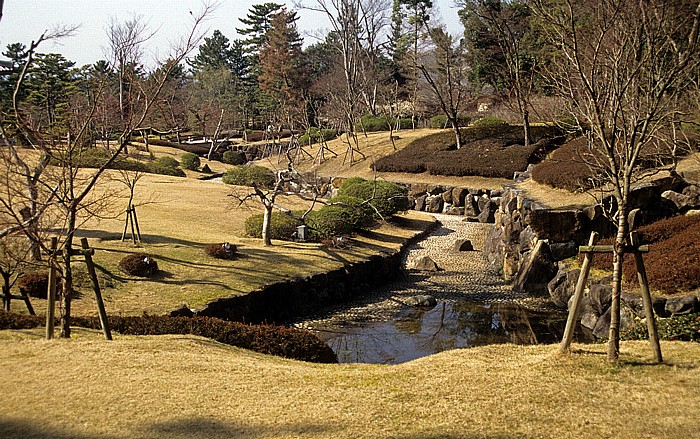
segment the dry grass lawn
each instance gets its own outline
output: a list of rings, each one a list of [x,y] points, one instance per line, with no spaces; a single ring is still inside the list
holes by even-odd
[[[114,200],[110,210],[103,212],[108,219],[87,221],[78,232],[78,237],[87,237],[91,246],[96,250],[94,260],[98,267],[98,276],[102,284],[108,314],[140,315],[144,312],[159,314],[166,313],[184,304],[197,309],[213,299],[230,295],[244,294],[266,284],[290,277],[304,276],[340,267],[347,263],[358,261],[380,250],[397,251],[403,240],[424,229],[434,218],[409,211],[400,227],[395,224],[384,224],[372,233],[355,237],[353,247],[342,250],[330,249],[316,243],[298,243],[275,241],[273,247],[263,247],[261,240],[244,236],[244,220],[261,208],[254,203],[239,208],[237,199],[230,197],[233,187],[214,182],[183,178],[145,174],[137,187],[137,210],[143,242],[139,247],[120,240],[124,225],[123,209],[127,201]],[[151,280],[129,276],[119,270],[118,262],[129,252],[142,252],[155,256],[161,273]],[[76,263],[77,289],[82,296],[72,302],[75,315],[97,315],[91,288],[84,264]],[[202,249],[207,243],[231,242],[239,247],[240,257],[231,261],[220,260],[207,256]],[[106,177],[98,190],[113,193],[121,189],[119,183]],[[280,203],[290,208],[306,208],[306,203],[298,199],[278,197]],[[44,301],[34,298],[34,305],[39,311],[45,308]],[[12,310],[26,312],[17,302]]]
[[[307,156],[296,168],[301,171],[314,171],[323,176],[338,177],[352,177],[356,176],[368,179],[374,178],[375,174],[371,167],[375,160],[395,152],[389,138],[389,131],[385,132],[373,132],[366,135],[359,133],[358,138],[360,152],[367,157],[363,158],[356,151],[354,157],[355,161],[351,166],[345,155],[348,149],[346,137],[342,136],[329,142],[328,147],[336,153],[338,157],[326,152],[326,160],[319,164]],[[378,172],[375,177],[389,181],[405,183],[427,183],[454,186],[489,189],[500,189],[502,185],[510,182],[505,179],[488,178],[476,176],[460,177],[434,176],[427,173],[416,174],[404,173]],[[425,128],[413,130],[402,130],[393,133],[400,138],[395,141],[397,149],[402,149],[412,141],[416,139],[436,132],[438,130]],[[258,164],[270,167],[286,166],[286,162],[278,166],[276,158],[271,161],[267,159],[260,160]],[[318,149],[317,145],[303,148],[312,155],[316,155]]]
[[[500,345],[450,351],[397,366],[365,365],[316,365],[260,355],[192,336],[167,336],[151,337],[117,336],[114,342],[104,342],[96,331],[76,330],[73,340],[44,341],[38,331],[0,331],[3,409],[0,419],[0,437],[7,438],[233,438],[439,438],[571,437],[680,438],[697,437],[697,421],[700,416],[700,343],[663,342],[666,365],[652,365],[647,342],[623,342],[621,366],[610,366],[605,361],[605,345],[576,345],[574,355],[558,356],[556,346],[528,346]]]

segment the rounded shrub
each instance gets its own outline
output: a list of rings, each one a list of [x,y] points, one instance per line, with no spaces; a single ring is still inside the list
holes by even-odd
[[[223,259],[227,260],[234,259],[237,253],[237,249],[236,245],[227,242],[223,243],[210,244],[206,245],[204,249],[205,253],[210,256],[219,259]]]
[[[505,127],[510,125],[507,122],[499,118],[491,116],[486,116],[474,121],[473,126],[478,127],[486,127],[484,128],[493,127]]]
[[[236,166],[225,173],[222,177],[223,183],[227,184],[243,186],[256,186],[260,188],[272,188],[275,183],[275,173],[270,169],[260,166]]]
[[[297,227],[301,225],[301,221],[289,215],[279,212],[273,212],[271,216],[270,235],[271,239],[285,240],[289,241],[293,239],[293,235],[297,232]],[[246,235],[256,238],[262,238],[263,213],[252,215],[246,219],[244,226]]]
[[[20,294],[43,299],[47,299],[48,281],[48,272],[32,272],[23,276],[18,279],[18,286]]]
[[[374,222],[375,211],[369,203],[365,203],[361,198],[345,195],[339,195],[327,201],[330,205],[342,208],[348,211],[348,220],[354,229],[360,229],[372,225]]]
[[[307,132],[300,136],[298,140],[301,146],[309,145],[321,141],[327,141],[336,138],[338,135],[337,131],[332,129],[320,129],[316,127],[312,127],[307,130]]]
[[[178,168],[180,164],[177,160],[170,156],[160,156],[156,161],[156,165],[161,166],[159,167],[174,168]]]
[[[352,210],[346,207],[337,205],[327,205],[318,210],[310,212],[306,218],[306,222],[312,230],[314,240],[318,240],[330,238],[341,235],[346,235],[352,233],[354,229],[352,222]]]
[[[181,156],[180,161],[180,166],[185,169],[195,171],[200,167],[201,162],[199,157],[196,153],[188,152]]]
[[[375,209],[377,213],[383,217],[387,217],[408,209],[408,189],[400,185],[383,181],[370,181],[358,177],[354,177],[346,180],[342,183],[338,191],[338,195],[348,196],[358,198],[364,201],[369,200],[368,204]]]
[[[358,130],[364,130],[369,132],[378,131],[388,131],[390,124],[396,128],[396,118],[391,118],[387,116],[374,116],[370,114],[362,115],[361,122],[357,127]],[[408,129],[412,128],[412,122],[410,118],[401,118],[398,120],[400,129]]]
[[[133,276],[146,277],[150,277],[157,273],[158,267],[156,260],[151,256],[141,253],[133,253],[124,257],[119,263],[119,268],[126,273]]]
[[[248,162],[245,153],[241,151],[228,150],[223,153],[222,160],[224,163],[234,165],[242,165]]]

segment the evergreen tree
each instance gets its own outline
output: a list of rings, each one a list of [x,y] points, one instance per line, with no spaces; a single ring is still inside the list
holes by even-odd
[[[301,71],[300,67],[301,57],[301,47],[302,41],[294,23],[290,24],[287,18],[290,14],[284,8],[272,17],[271,27],[266,36],[266,41],[261,47],[259,56],[261,71],[259,78],[261,89],[271,94],[278,99],[290,102],[298,100],[301,83]]]
[[[61,119],[61,114],[67,105],[70,94],[76,91],[73,73],[74,62],[68,60],[60,54],[51,53],[49,54],[37,54],[28,77],[27,86],[29,90],[28,101],[34,105],[35,109],[34,113],[40,116],[40,120],[49,128]]]
[[[232,61],[233,49],[228,38],[222,34],[219,30],[215,30],[211,37],[204,37],[204,43],[199,46],[199,51],[192,59],[187,61],[194,73],[209,68],[232,67]]]

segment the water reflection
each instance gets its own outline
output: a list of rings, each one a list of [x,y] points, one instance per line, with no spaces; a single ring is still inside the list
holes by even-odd
[[[403,311],[393,321],[365,323],[361,326],[347,326],[319,332],[332,348],[341,362],[351,362],[397,364],[446,350],[500,343],[531,344],[559,342],[565,326],[566,315],[556,311],[533,311],[513,303],[482,304],[461,301],[457,302],[441,302],[432,309],[409,308]],[[579,329],[577,336],[578,341],[591,341]]]

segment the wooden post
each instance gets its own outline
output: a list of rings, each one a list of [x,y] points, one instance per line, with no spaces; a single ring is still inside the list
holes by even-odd
[[[47,293],[46,331],[46,339],[52,339],[54,335],[54,329],[55,307],[57,275],[56,266],[57,238],[53,237],[50,244],[51,254],[49,257],[49,262],[50,266]]]
[[[128,216],[128,220],[130,225],[132,241],[133,244],[136,244],[136,237],[134,227],[133,215],[135,214],[134,208],[132,206],[129,210]]]
[[[650,344],[655,358],[658,363],[662,363],[663,361],[656,325],[652,301],[649,288],[647,276],[641,252],[635,250],[634,254],[638,276],[638,279],[642,295],[645,314]],[[630,237],[632,246],[639,246],[639,238],[637,232],[631,232]]]
[[[112,340],[112,337],[103,300],[102,298],[98,280],[92,258],[87,239],[83,237],[81,240],[81,244],[84,251],[83,253],[90,278],[93,285],[101,326],[106,340]]]
[[[126,211],[126,215],[125,224],[122,235],[121,240],[122,241],[124,241],[125,240],[128,227],[129,223],[130,214],[130,210],[131,206],[129,206]]]
[[[139,243],[141,242],[141,238],[139,226],[136,213],[135,206],[132,206],[133,220],[136,230],[136,235]]]
[[[32,305],[28,295],[24,294],[22,297],[27,307],[29,314],[33,316],[37,314],[36,313]]]
[[[563,353],[569,352],[569,348],[573,338],[580,309],[581,301],[582,297],[590,270],[590,266],[592,259],[592,253],[586,252],[584,255],[584,259],[582,264],[580,274],[576,286],[572,305],[569,311],[565,330],[560,347],[560,351]],[[588,246],[594,246],[599,234],[594,231],[590,236]]]

